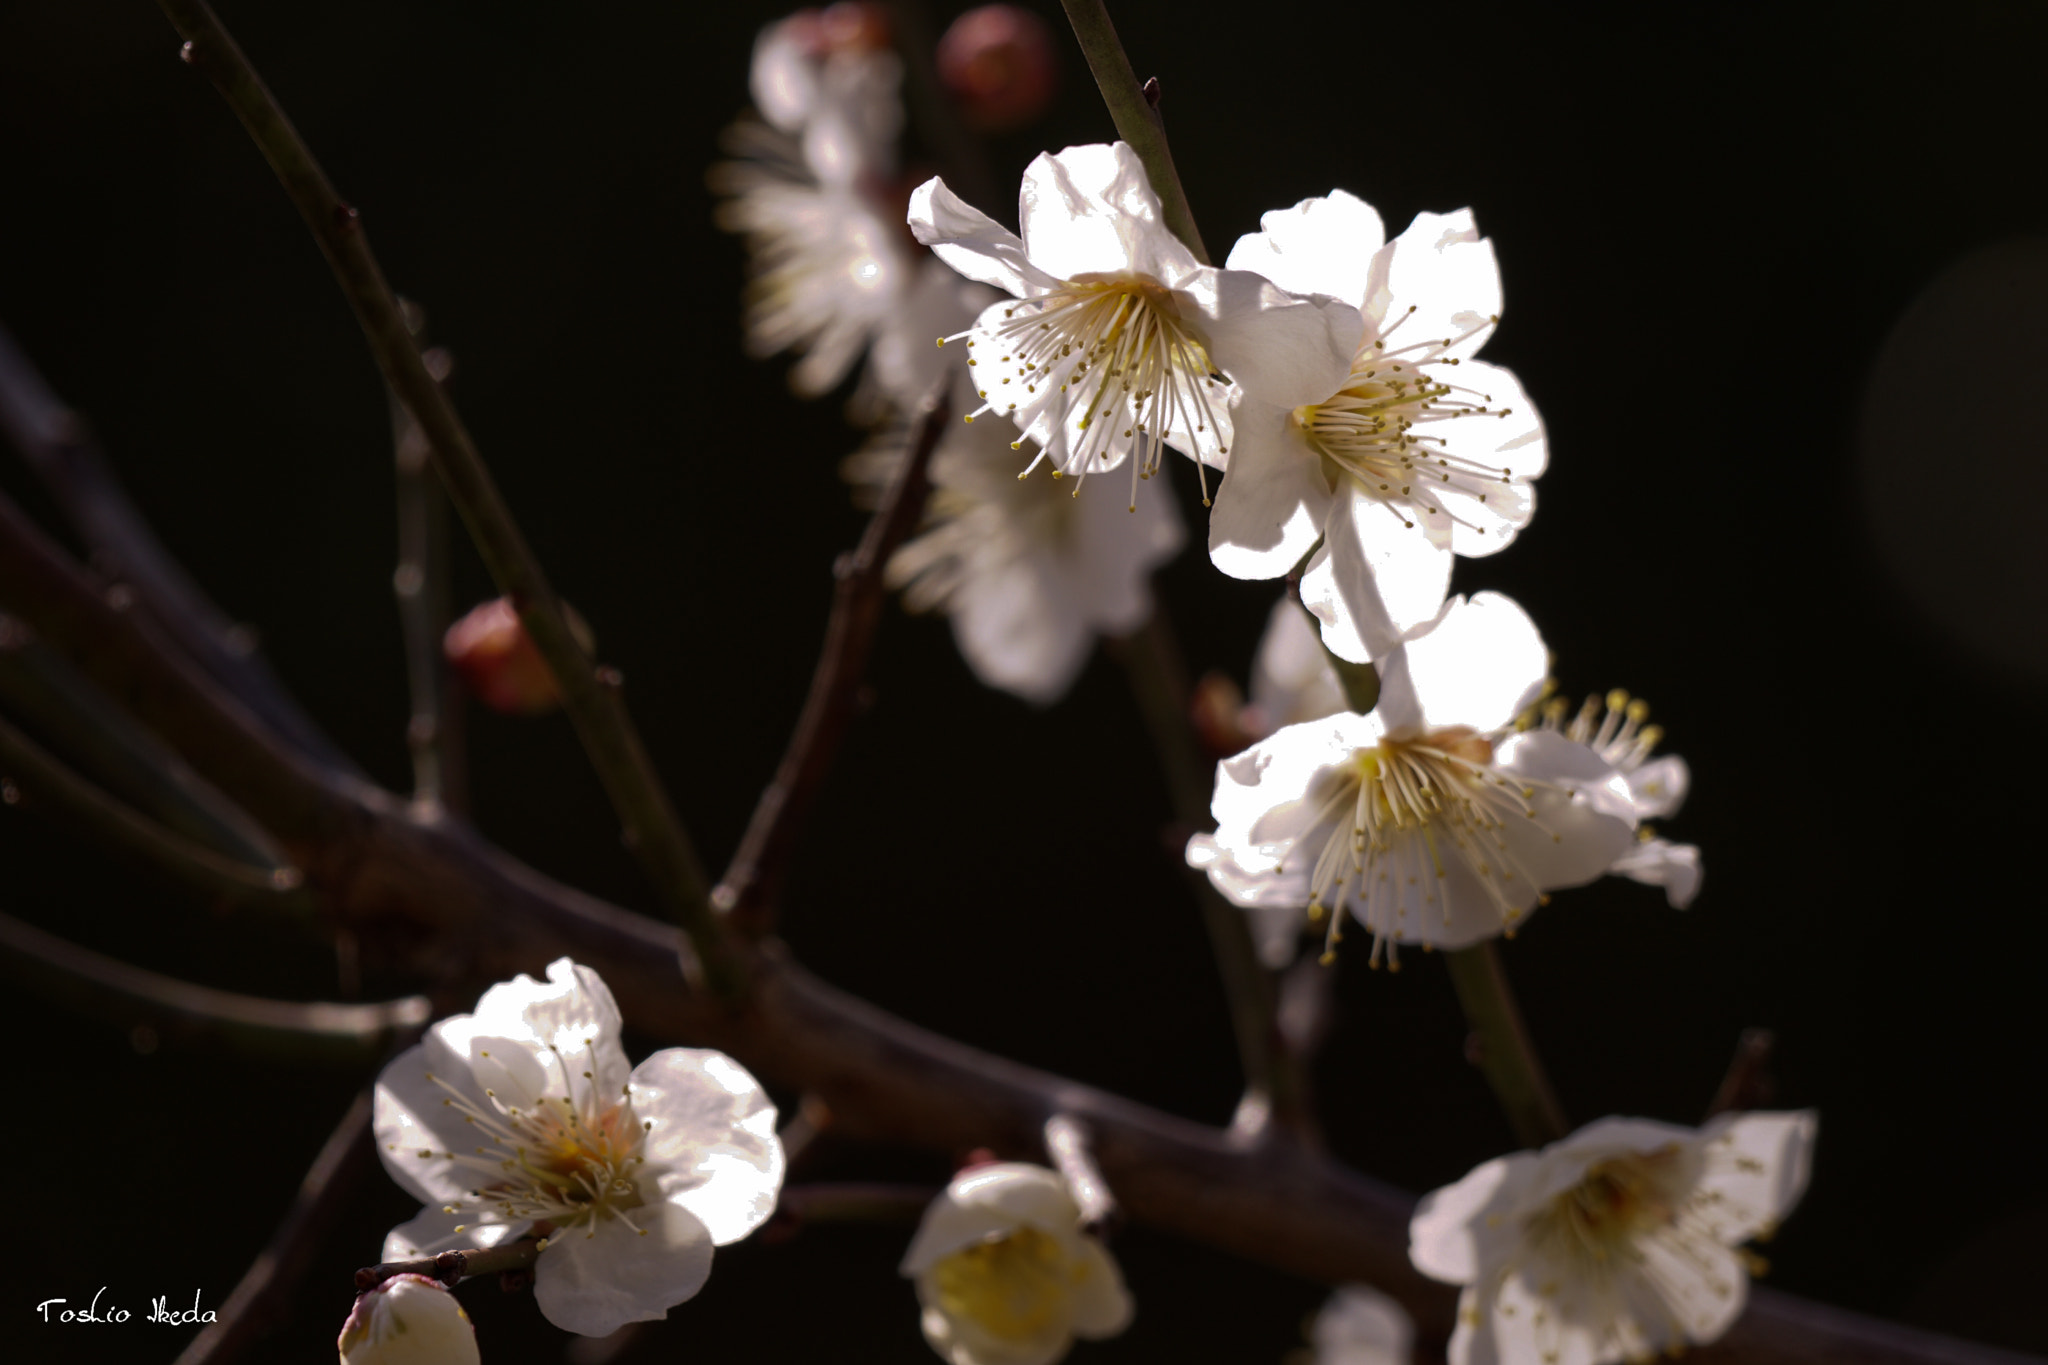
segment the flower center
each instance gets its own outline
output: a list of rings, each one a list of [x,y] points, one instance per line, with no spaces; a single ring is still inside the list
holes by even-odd
[[[645,1202],[635,1177],[644,1136],[653,1124],[636,1120],[628,1087],[618,1096],[599,1096],[591,1071],[582,1071],[580,1088],[566,1058],[552,1044],[548,1049],[567,1082],[568,1095],[544,1095],[530,1109],[510,1104],[487,1088],[485,1108],[439,1077],[428,1077],[449,1094],[442,1103],[457,1110],[486,1142],[467,1154],[445,1152],[438,1155],[478,1174],[478,1183],[465,1198],[443,1206],[446,1213],[471,1215],[477,1223],[546,1223],[558,1228],[584,1226],[591,1237],[602,1220],[616,1216],[645,1236],[626,1214]],[[423,1158],[435,1155],[430,1149],[420,1149]]]
[[[1379,966],[1384,946],[1389,968],[1399,970],[1398,944],[1406,935],[1407,900],[1416,895],[1424,907],[1437,906],[1448,924],[1449,908],[1437,885],[1447,876],[1447,860],[1457,860],[1471,871],[1496,904],[1508,933],[1523,911],[1524,899],[1508,894],[1517,877],[1531,885],[1501,835],[1511,818],[1542,827],[1529,803],[1535,789],[1507,779],[1492,767],[1493,741],[1468,727],[1450,727],[1407,740],[1389,738],[1355,752],[1349,764],[1341,767],[1311,830],[1330,822],[1310,880],[1309,920],[1319,923],[1335,907],[1352,900],[1375,935],[1370,965]],[[1338,917],[1331,914],[1324,961],[1341,937]]]
[[[948,1316],[970,1320],[994,1337],[1009,1341],[1026,1341],[1070,1320],[1069,1295],[1088,1273],[1085,1261],[1068,1261],[1057,1239],[1038,1228],[1023,1225],[1010,1233],[964,1248],[940,1260],[931,1270],[941,1308]]]
[[[1599,1266],[1626,1256],[1629,1248],[1644,1235],[1673,1222],[1679,1209],[1674,1192],[1681,1152],[1675,1143],[1649,1152],[1624,1154],[1591,1164],[1579,1182],[1556,1197],[1530,1218],[1531,1239],[1570,1259]]]
[[[1497,321],[1489,318],[1460,337],[1428,340],[1388,349],[1388,340],[1414,312],[1413,307],[1376,339],[1365,343],[1354,358],[1347,386],[1325,402],[1297,408],[1292,417],[1312,448],[1332,467],[1368,492],[1397,507],[1411,529],[1417,516],[1469,525],[1483,534],[1483,528],[1459,516],[1452,505],[1458,496],[1485,502],[1492,485],[1512,482],[1512,470],[1473,460],[1448,450],[1444,436],[1429,429],[1439,423],[1488,416],[1505,418],[1512,409],[1491,407],[1492,397],[1452,382],[1449,369],[1462,363],[1444,352],[1468,335]]]
[[[1070,414],[1079,437],[1055,477],[1067,472],[1085,476],[1108,462],[1124,441],[1134,441],[1133,483],[1158,471],[1164,442],[1177,434],[1185,445],[1226,429],[1220,421],[1229,392],[1200,339],[1185,326],[1172,292],[1151,278],[1137,275],[1083,275],[1044,295],[1003,308],[1001,321],[966,334],[983,406],[966,419],[994,410],[1008,416],[1050,394],[1063,421]]]

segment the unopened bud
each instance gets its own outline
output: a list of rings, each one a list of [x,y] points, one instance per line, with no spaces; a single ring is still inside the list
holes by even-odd
[[[1209,672],[1197,682],[1190,704],[1190,719],[1211,758],[1220,759],[1236,755],[1260,737],[1247,722],[1252,720],[1242,692],[1235,682],[1221,673]]]
[[[836,53],[858,53],[879,51],[890,46],[891,32],[886,11],[882,5],[854,0],[843,0],[821,10],[811,9],[800,10],[785,20],[786,31],[812,58],[823,58]]]
[[[359,1295],[338,1337],[339,1365],[481,1365],[473,1326],[455,1296],[437,1281],[419,1274],[400,1274]]]
[[[937,63],[940,77],[970,123],[983,131],[1000,132],[1021,128],[1038,118],[1049,105],[1057,82],[1057,60],[1052,38],[1045,24],[1031,12],[1009,4],[993,4],[970,10],[954,21],[938,44]]]
[[[548,713],[560,705],[560,696],[552,674],[509,599],[499,598],[480,605],[451,626],[443,638],[444,654],[470,691],[487,706],[504,714],[533,716]],[[571,629],[587,650],[591,644],[588,630],[579,617],[564,604]]]

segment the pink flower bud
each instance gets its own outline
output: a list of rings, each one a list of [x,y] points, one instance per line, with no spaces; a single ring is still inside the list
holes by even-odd
[[[541,715],[560,705],[560,697],[549,669],[508,599],[499,598],[480,605],[450,627],[443,640],[444,654],[472,693],[488,707],[508,715]]]
[[[1057,60],[1051,36],[1045,24],[1032,12],[1010,5],[994,3],[963,13],[946,31],[937,48],[939,76],[971,124],[984,131],[999,132],[1021,128],[1039,117],[1049,104],[1057,83]]]

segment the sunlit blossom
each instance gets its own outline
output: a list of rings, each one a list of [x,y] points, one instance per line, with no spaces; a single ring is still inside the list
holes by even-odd
[[[721,1052],[683,1048],[660,1050],[630,1070],[619,1041],[620,1015],[597,974],[564,958],[550,965],[546,982],[522,975],[485,991],[474,1014],[449,1017],[386,1067],[375,1088],[374,1129],[385,1169],[429,1207],[386,1237],[384,1260],[413,1259],[456,1248],[493,1246],[533,1232],[543,1238],[534,1287],[540,1309],[556,1325],[584,1335],[604,1336],[628,1322],[656,1319],[700,1290],[711,1270],[712,1248],[745,1237],[773,1212],[784,1169],[773,1107],[751,1075]]]
[[[1541,1150],[1496,1158],[1422,1200],[1411,1225],[1411,1259],[1424,1274],[1464,1287],[1449,1352],[1450,1365],[1591,1365],[1648,1358],[1719,1338],[1740,1314],[1759,1259],[1739,1248],[1748,1241],[1766,1238],[1797,1203],[1807,1182],[1817,1118],[1810,1112],[1725,1114],[1698,1130],[1634,1118],[1604,1118]]]
[[[1286,400],[1248,386],[1232,398],[1236,447],[1211,520],[1211,554],[1219,568],[1242,579],[1284,576],[1315,548],[1301,579],[1302,600],[1321,621],[1328,647],[1350,661],[1377,659],[1437,610],[1447,589],[1453,555],[1487,555],[1505,546],[1534,512],[1533,480],[1547,461],[1542,426],[1511,372],[1474,358],[1500,320],[1501,288],[1491,244],[1479,235],[1470,213],[1421,214],[1399,238],[1386,243],[1378,213],[1352,195],[1336,191],[1263,216],[1261,232],[1241,238],[1227,259],[1230,268],[1255,271],[1290,292],[1334,295],[1358,309],[1364,330],[1345,375],[1309,399]]]
[[[1055,473],[1082,477],[1116,467],[1133,454],[1128,504],[1137,504],[1137,481],[1157,471],[1165,444],[1220,468],[1231,447],[1229,405],[1234,384],[1259,392],[1268,402],[1288,406],[1322,397],[1337,387],[1357,346],[1361,323],[1355,309],[1329,299],[1299,298],[1248,272],[1204,266],[1163,224],[1159,202],[1133,150],[1117,143],[1079,146],[1036,158],[1025,173],[1019,201],[1020,237],[968,205],[936,178],[913,192],[908,219],[917,237],[956,271],[1016,296],[984,311],[972,328],[941,341],[963,343],[981,405],[968,419],[994,413],[1012,420]]]
[[[1664,737],[1660,726],[1647,724],[1649,704],[1618,689],[1599,697],[1589,695],[1575,714],[1564,697],[1551,697],[1542,705],[1539,724],[1591,749],[1625,777],[1639,822],[1660,819],[1677,813],[1689,790],[1689,766],[1678,755],[1651,756]],[[1640,824],[1636,840],[1617,860],[1609,871],[1642,883],[1663,888],[1672,907],[1686,909],[1697,894],[1704,876],[1699,848],[1657,837],[1650,824]]]
[[[1065,1355],[1076,1337],[1098,1339],[1119,1335],[1131,1320],[1133,1305],[1116,1264],[1096,1238],[1080,1230],[1080,1212],[1062,1179],[1052,1170],[1024,1163],[988,1163],[964,1169],[927,1209],[900,1269],[915,1281],[926,1341],[952,1365],[1050,1365]]]
[[[1191,840],[1187,857],[1242,907],[1304,910],[1335,945],[1345,914],[1374,934],[1371,962],[1398,966],[1398,944],[1457,948],[1512,930],[1554,889],[1582,884],[1604,874],[1630,843],[1636,810],[1624,778],[1591,750],[1549,730],[1513,731],[1513,721],[1541,691],[1547,655],[1532,622],[1509,598],[1484,594],[1447,603],[1436,622],[1382,659],[1380,702],[1369,716],[1345,711],[1283,729],[1219,765],[1212,811],[1220,825],[1213,836]]]

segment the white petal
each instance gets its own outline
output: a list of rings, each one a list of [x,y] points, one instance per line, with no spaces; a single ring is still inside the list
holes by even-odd
[[[470,1069],[475,1082],[492,1098],[511,1109],[532,1113],[549,1094],[566,1095],[566,1086],[537,1060],[531,1040],[477,1035],[471,1039]]]
[[[1235,412],[1228,471],[1215,497],[1210,517],[1209,548],[1213,564],[1228,575],[1243,579],[1283,577],[1305,556],[1321,532],[1332,497],[1319,460],[1285,410],[1243,400]]]
[[[1137,273],[1172,287],[1198,265],[1189,251],[1162,225],[1158,200],[1134,151],[1125,143],[1078,145],[1036,157],[1023,175],[1018,220],[1033,263],[1047,273],[1065,280],[1088,274]]]
[[[1547,653],[1532,620],[1512,599],[1490,591],[1451,605],[1436,625],[1415,637],[1381,663],[1381,709],[1405,715],[1410,707],[1428,730],[1464,725],[1484,733],[1506,726],[1536,698],[1548,668]]]
[[[1461,557],[1486,556],[1505,548],[1532,519],[1537,501],[1533,481],[1547,466],[1547,437],[1538,413],[1511,371],[1467,358],[1456,371],[1436,370],[1437,378],[1468,391],[1456,396],[1468,402],[1485,404],[1490,411],[1429,422],[1425,429],[1432,444],[1440,443],[1442,455],[1506,471],[1510,482],[1485,485],[1482,499],[1464,494],[1456,484],[1433,485],[1431,491],[1444,503],[1453,519],[1446,526],[1450,546]],[[1424,517],[1431,527],[1446,525],[1445,516]]]
[[[1490,320],[1502,311],[1500,278],[1491,243],[1480,237],[1470,210],[1461,210],[1449,215],[1423,213],[1380,254],[1384,267],[1384,295],[1367,301],[1367,308],[1383,319],[1381,335],[1389,336],[1389,347],[1411,345],[1424,340],[1457,340],[1449,354],[1467,356],[1478,349],[1491,332]]]
[[[930,247],[941,260],[965,277],[1003,289],[1021,298],[1044,293],[1058,284],[1028,258],[1022,240],[958,197],[937,177],[919,186],[910,196],[907,220],[918,242]]]
[[[1695,1237],[1684,1238],[1668,1233],[1644,1239],[1638,1249],[1643,1259],[1628,1298],[1640,1305],[1635,1314],[1637,1326],[1650,1345],[1667,1350],[1684,1345],[1685,1341],[1702,1344],[1716,1340],[1728,1330],[1747,1303],[1748,1275],[1730,1248]],[[1680,1339],[1670,1330],[1674,1324],[1684,1333]]]
[[[1117,1262],[1094,1237],[1082,1236],[1070,1251],[1072,1331],[1083,1339],[1103,1339],[1117,1335],[1127,1328],[1134,1314],[1134,1303],[1125,1286]]]
[[[710,1276],[714,1246],[703,1224],[690,1212],[673,1203],[655,1202],[587,1226],[572,1227],[557,1233],[536,1261],[534,1295],[543,1314],[557,1327],[586,1336],[607,1336],[630,1322],[664,1319],[669,1308],[696,1295]]]
[[[1069,1352],[1073,1337],[1064,1322],[1054,1321],[1045,1324],[1037,1333],[1020,1339],[997,1337],[969,1318],[954,1318],[943,1312],[935,1285],[929,1284],[930,1276],[921,1276],[915,1284],[922,1308],[921,1327],[932,1349],[951,1365],[1053,1365]]]
[[[1637,841],[1616,860],[1608,871],[1643,884],[1665,888],[1671,908],[1687,909],[1696,897],[1703,880],[1703,870],[1699,849],[1694,845],[1677,844],[1659,838]]]
[[[1394,833],[1369,874],[1363,902],[1355,894],[1345,903],[1354,918],[1372,932],[1385,935],[1398,944],[1423,943],[1446,949],[1462,948],[1495,937],[1522,920],[1536,906],[1541,884],[1524,872],[1515,871],[1491,851],[1482,848],[1464,849],[1442,838],[1433,846],[1418,829]],[[1312,837],[1303,841],[1312,849],[1319,841]]]
[[[1437,1190],[1421,1199],[1410,1225],[1410,1258],[1416,1269],[1429,1277],[1452,1284],[1471,1285],[1510,1255],[1522,1232],[1519,1217],[1527,1190],[1539,1162],[1535,1154],[1523,1152],[1489,1160],[1455,1183]]]
[[[999,560],[999,572],[977,572],[962,582],[950,605],[955,642],[980,681],[1038,705],[1048,705],[1064,696],[1092,653],[1093,636],[1050,565],[1034,554]]]
[[[798,131],[816,99],[816,80],[812,65],[799,43],[789,36],[786,23],[777,23],[764,28],[757,37],[750,76],[750,90],[753,102],[770,124],[787,132]]]
[[[1097,480],[1076,499],[1069,490],[1059,490],[1073,513],[1070,539],[1064,547],[1068,581],[1067,596],[1095,634],[1122,635],[1137,630],[1152,615],[1151,571],[1177,554],[1185,542],[1185,529],[1174,497],[1164,489],[1140,489],[1133,499],[1127,484]]]
[[[1543,891],[1587,884],[1605,874],[1634,842],[1635,813],[1623,778],[1588,749],[1548,730],[1533,730],[1508,737],[1496,749],[1495,764],[1504,774],[1527,781],[1533,789],[1527,803],[1536,812],[1534,821],[1509,816],[1500,834],[1516,864]]]
[[[1059,1175],[1048,1169],[1025,1163],[990,1163],[962,1172],[928,1208],[900,1266],[903,1275],[919,1275],[955,1251],[1028,1224],[1061,1238],[1076,1238],[1079,1212]]]
[[[1700,1134],[1707,1144],[1708,1162],[1698,1188],[1712,1197],[1704,1211],[1710,1215],[1724,1241],[1737,1242],[1769,1232],[1791,1211],[1803,1194],[1810,1175],[1812,1148],[1817,1132],[1817,1113],[1811,1111],[1726,1114],[1710,1122]]]
[[[373,1098],[373,1130],[379,1156],[391,1177],[410,1194],[433,1205],[463,1196],[473,1178],[442,1154],[452,1151],[467,1151],[475,1145],[474,1131],[446,1101],[452,1097],[428,1076],[448,1081],[473,1107],[491,1113],[489,1102],[473,1083],[466,1053],[459,1056],[447,1044],[443,1021],[431,1028],[423,1042],[394,1058],[379,1075]]]
[[[1398,508],[1345,479],[1325,523],[1325,542],[1302,576],[1302,602],[1322,623],[1323,642],[1336,654],[1357,664],[1389,658],[1402,638],[1441,612],[1451,570],[1451,551],[1433,544]],[[1382,669],[1383,695],[1388,674]]]
[[[439,1283],[421,1275],[394,1276],[372,1291],[359,1296],[344,1325],[338,1341],[340,1365],[481,1365],[473,1327],[455,1296]]]
[[[1413,1358],[1414,1325],[1405,1311],[1388,1295],[1365,1285],[1348,1285],[1340,1288],[1317,1315],[1309,1335],[1314,1352],[1314,1365],[1409,1365]]]
[[[1642,765],[1625,776],[1640,819],[1660,819],[1675,813],[1682,805],[1689,791],[1690,779],[1689,769],[1684,760],[1676,755],[1667,755]]]
[[[1242,863],[1250,844],[1299,835],[1321,803],[1312,799],[1322,788],[1328,768],[1347,761],[1357,749],[1377,743],[1382,732],[1376,716],[1359,716],[1347,711],[1283,729],[1219,764],[1211,809],[1219,824],[1218,837]]]
[[[1328,197],[1306,199],[1289,209],[1263,213],[1260,232],[1239,238],[1225,263],[1228,269],[1256,272],[1285,290],[1301,294],[1324,294],[1343,300],[1356,309],[1366,301],[1373,257],[1384,243],[1384,227],[1378,214],[1369,204],[1342,190],[1333,190]]]
[[[1284,409],[1327,400],[1344,386],[1364,331],[1357,308],[1331,297],[1292,295],[1251,272],[1200,267],[1175,290],[1186,321],[1198,328],[1213,363],[1253,399]]]
[[[716,1245],[725,1245],[746,1236],[773,1213],[784,1172],[784,1154],[776,1132],[776,1109],[753,1076],[725,1054],[709,1049],[671,1048],[652,1054],[632,1072],[632,1099],[636,1116],[650,1123],[643,1152],[664,1199],[688,1210],[705,1228]]]
[[[530,1220],[507,1223],[475,1223],[475,1213],[446,1213],[441,1205],[424,1207],[415,1218],[392,1229],[384,1241],[379,1260],[387,1262],[428,1258],[448,1250],[492,1247],[522,1236],[531,1226]]]

